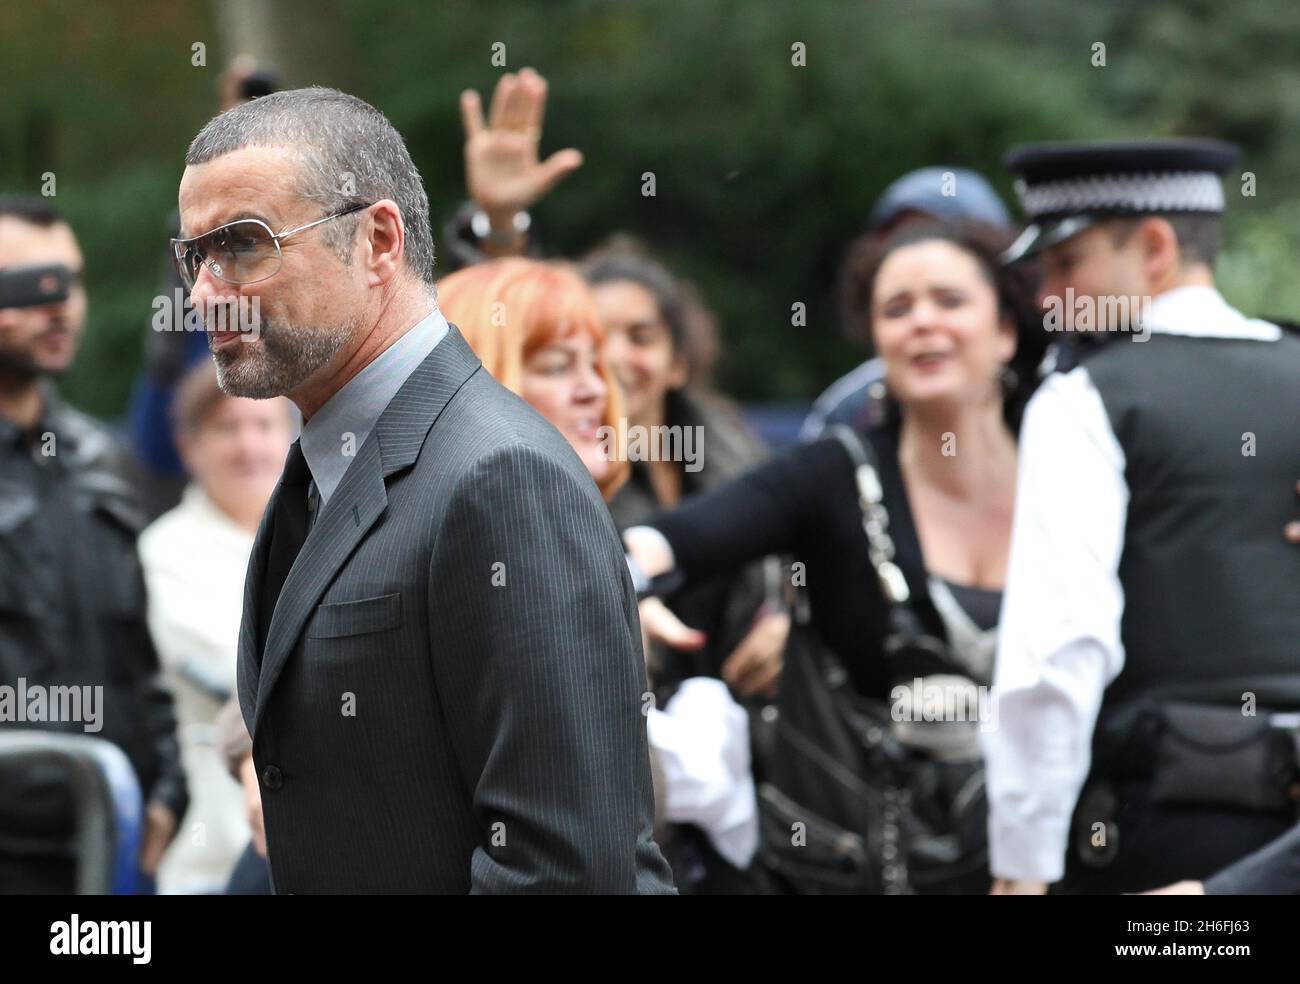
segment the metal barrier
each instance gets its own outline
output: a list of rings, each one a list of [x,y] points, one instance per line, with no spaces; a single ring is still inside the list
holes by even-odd
[[[129,760],[117,746],[93,736],[29,730],[0,730],[0,769],[6,770],[28,766],[52,765],[65,773],[76,810],[77,873],[76,890],[78,894],[139,894],[145,889],[137,865],[143,814],[141,791]]]

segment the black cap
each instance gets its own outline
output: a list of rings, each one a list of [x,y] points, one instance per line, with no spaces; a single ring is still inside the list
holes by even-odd
[[[1017,176],[1016,191],[1030,224],[1003,257],[1004,262],[1013,262],[1083,231],[1101,217],[1179,212],[1220,215],[1224,206],[1221,176],[1240,158],[1238,146],[1211,139],[1170,138],[1158,140],[1047,143],[1016,147],[1005,156],[1004,165]]]

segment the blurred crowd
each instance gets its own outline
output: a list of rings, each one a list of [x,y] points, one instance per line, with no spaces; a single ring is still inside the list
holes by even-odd
[[[1047,379],[1072,380],[1104,344],[1086,332],[1052,334],[1042,312],[1067,291],[1155,297],[1170,320],[1210,318],[1253,339],[1291,331],[1235,312],[1212,288],[1217,216],[1136,230],[1094,224],[1026,250],[1011,211],[982,175],[943,164],[906,173],[882,191],[855,241],[844,244],[838,309],[865,357],[814,399],[796,448],[769,450],[713,378],[725,354],[722,330],[699,289],[618,229],[582,257],[548,257],[529,212],[558,182],[582,180],[578,149],[540,156],[547,82],[529,68],[502,77],[486,106],[475,91],[462,94],[467,193],[439,237],[437,304],[493,376],[553,424],[587,468],[624,540],[641,603],[658,839],[680,892],[1017,891],[1071,879],[1083,890],[1277,891],[1278,861],[1259,860],[1295,823],[1295,796],[1265,797],[1259,809],[1182,800],[1174,818],[1144,798],[1156,779],[1098,775],[1090,725],[1123,660],[1094,681],[1083,656],[1047,666],[1022,654],[1045,649],[1035,618],[1068,601],[1082,621],[1113,605],[1110,582],[1091,590],[1092,566],[1109,564],[1114,582],[1125,525],[1092,546],[1111,562],[1066,555],[1048,538],[1012,545],[1049,508],[1091,523],[1092,481],[1064,426],[1057,460],[1034,444],[1035,467],[1065,478],[1041,489],[1026,483],[1027,409]],[[0,311],[0,684],[103,685],[103,739],[126,753],[141,792],[140,883],[161,893],[269,893],[259,783],[234,690],[248,557],[301,421],[290,400],[231,397],[219,388],[204,332],[146,330],[145,362],[122,435],[62,402],[52,383],[75,359],[88,310],[76,233],[47,198],[0,197],[0,271],[45,265],[71,272],[57,299]],[[79,810],[62,771],[47,761],[0,762],[0,892],[70,892],[77,884]],[[1036,849],[1038,776],[1106,802],[1049,821],[1053,837]],[[1290,578],[1300,531],[1269,515],[1273,544],[1248,543],[1263,579]],[[221,110],[277,90],[276,72],[240,59],[224,77]],[[1237,648],[1271,657],[1295,616],[1255,606],[1259,626],[1238,626]],[[990,689],[1008,694],[999,722],[925,712],[933,687],[946,708]],[[1260,664],[1282,696],[1259,699],[1273,713],[1299,711],[1300,661],[1291,635],[1290,665]],[[1159,613],[1234,604],[1211,583],[1204,595],[1181,594]],[[1155,684],[1217,679],[1215,669],[1156,667]],[[1130,445],[1119,467],[1137,504],[1145,464]],[[1300,380],[1289,347],[1257,388]],[[1253,481],[1236,474],[1231,511],[1251,512]],[[1123,657],[1108,610],[1110,628],[1078,630]],[[1273,764],[1284,787],[1299,782],[1294,756]],[[1183,518],[1193,536],[1203,504],[1192,498]],[[30,728],[80,733],[77,722],[27,724]],[[1143,629],[1124,623],[1130,663]],[[1195,394],[1209,416],[1222,397],[1204,389]],[[1299,580],[1264,598],[1295,602]],[[1296,418],[1246,429],[1295,432]],[[1113,864],[1121,835],[1141,845]],[[1234,707],[1235,683],[1207,702]],[[1127,426],[1104,391],[1115,433]],[[907,768],[877,764],[890,754],[909,758]]]

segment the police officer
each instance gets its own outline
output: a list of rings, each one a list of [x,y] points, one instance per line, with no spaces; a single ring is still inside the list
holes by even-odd
[[[1212,271],[1221,242],[1222,176],[1237,159],[1236,147],[1207,139],[1046,145],[1016,148],[1006,159],[1031,224],[1005,259],[1041,255],[1047,327],[1089,332],[1079,366],[1049,376],[1030,402],[1023,423],[1014,528],[994,681],[1000,727],[986,735],[993,891],[1102,893],[1137,891],[1208,875],[1267,844],[1295,822],[1295,742],[1286,713],[1300,708],[1300,553],[1279,534],[1294,511],[1295,464],[1300,454],[1300,336],[1239,313],[1215,290]]]

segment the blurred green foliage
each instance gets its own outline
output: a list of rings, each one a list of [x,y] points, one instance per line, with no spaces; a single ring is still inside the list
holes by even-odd
[[[165,238],[186,143],[215,109],[217,74],[233,52],[220,39],[239,35],[221,20],[252,10],[270,18],[266,42],[293,85],[326,84],[349,89],[382,109],[405,136],[429,188],[436,228],[464,196],[458,92],[469,86],[487,94],[502,69],[491,65],[493,43],[504,42],[508,70],[533,65],[551,82],[543,150],[578,146],[587,162],[535,210],[535,227],[552,253],[577,255],[616,231],[635,233],[699,285],[720,316],[730,357],[721,364],[720,386],[745,399],[807,400],[860,357],[838,331],[832,294],[837,264],[881,188],[901,172],[930,163],[974,167],[1011,192],[998,163],[1009,145],[1035,140],[1185,134],[1225,137],[1242,143],[1258,194],[1242,198],[1238,180],[1229,180],[1228,250],[1219,273],[1228,298],[1248,312],[1300,318],[1300,288],[1293,267],[1300,239],[1300,5],[1285,1],[1164,3],[931,0],[876,2],[521,0],[283,0],[275,5],[139,1],[128,4],[26,3],[0,8],[0,54],[6,97],[0,105],[0,189],[37,191],[44,172],[56,173],[59,204],[70,217],[87,254],[91,315],[84,351],[63,386],[73,401],[98,414],[119,414],[126,403],[164,263]],[[807,304],[807,327],[791,327],[791,304]],[[191,65],[192,43],[206,43],[206,67]],[[655,174],[656,196],[641,196],[643,173]],[[806,45],[806,66],[790,62],[795,42]],[[1105,44],[1105,66],[1093,65],[1097,43]]]

